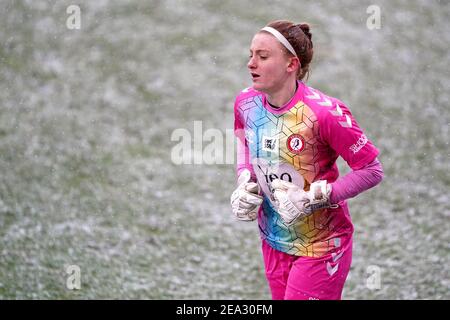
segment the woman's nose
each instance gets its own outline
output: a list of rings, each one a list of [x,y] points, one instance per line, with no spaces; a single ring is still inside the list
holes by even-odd
[[[256,67],[255,62],[255,61],[254,57],[251,57],[248,62],[247,67],[250,69],[254,69]]]

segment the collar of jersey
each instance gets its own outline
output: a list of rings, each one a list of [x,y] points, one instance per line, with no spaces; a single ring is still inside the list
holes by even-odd
[[[264,108],[265,108],[272,113],[277,115],[282,114],[288,111],[297,104],[297,102],[303,100],[304,84],[299,80],[297,81],[298,87],[294,95],[286,104],[279,108],[275,108],[270,105],[265,94],[263,94],[263,104]]]

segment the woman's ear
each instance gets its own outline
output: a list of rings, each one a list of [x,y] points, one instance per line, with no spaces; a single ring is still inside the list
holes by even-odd
[[[287,71],[290,72],[301,70],[301,64],[298,58],[299,57],[290,57],[288,66]]]

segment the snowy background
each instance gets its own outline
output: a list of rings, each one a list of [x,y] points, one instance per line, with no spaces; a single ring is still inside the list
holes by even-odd
[[[364,131],[380,150],[386,177],[382,184],[349,202],[355,228],[353,264],[344,292],[344,299],[450,299],[450,210],[449,125],[450,5],[448,0],[416,1],[274,1],[85,1],[0,1],[0,299],[270,299],[264,275],[257,224],[234,221],[228,204],[235,180],[233,165],[175,165],[171,160],[171,132],[180,127],[192,132],[194,121],[202,121],[203,128],[233,129],[233,97],[251,83],[246,68],[250,40],[255,32],[271,20],[282,19],[311,23],[315,52],[309,84],[346,102]],[[81,29],[68,29],[66,8],[73,3],[81,7]],[[370,4],[381,8],[381,29],[369,30],[366,24]],[[81,289],[70,291],[67,287],[69,265],[80,267]],[[367,285],[374,267],[381,272],[379,289]],[[339,161],[343,174],[348,169]]]

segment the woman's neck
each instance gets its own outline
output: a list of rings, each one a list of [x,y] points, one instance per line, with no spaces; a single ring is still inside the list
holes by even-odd
[[[267,100],[271,106],[275,108],[279,108],[286,104],[287,103],[292,99],[296,92],[298,85],[297,81],[293,82],[290,82],[279,90],[271,94],[267,93]]]

